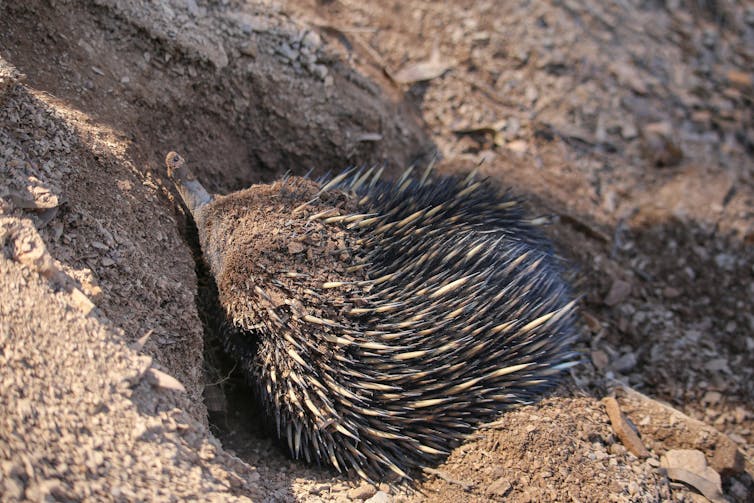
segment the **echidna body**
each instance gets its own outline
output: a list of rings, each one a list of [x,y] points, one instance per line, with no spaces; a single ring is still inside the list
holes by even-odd
[[[547,241],[524,215],[518,202],[480,180],[405,176],[394,182],[383,181],[369,171],[346,172],[325,183],[294,177],[212,199],[192,177],[177,153],[167,155],[168,168],[197,223],[202,248],[218,285],[221,303],[238,331],[230,343],[258,390],[267,412],[295,457],[325,463],[370,480],[408,478],[413,469],[436,463],[475,426],[514,404],[530,403],[578,360],[569,347],[574,337],[575,304]],[[255,338],[255,346],[243,342]]]

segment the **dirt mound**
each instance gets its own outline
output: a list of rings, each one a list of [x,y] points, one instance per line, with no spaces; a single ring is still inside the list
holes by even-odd
[[[200,499],[429,501],[696,500],[700,491],[711,500],[749,501],[753,496],[754,380],[754,280],[754,131],[754,10],[740,2],[540,2],[524,5],[489,2],[384,2],[378,6],[343,0],[326,2],[156,1],[0,2],[0,408],[0,492],[4,499]],[[362,484],[289,460],[257,420],[241,383],[204,361],[203,339],[212,333],[211,293],[190,226],[165,175],[161,159],[171,149],[182,152],[210,191],[228,192],[290,172],[319,174],[355,163],[385,163],[388,175],[439,150],[441,172],[464,172],[474,168],[528,196],[533,208],[553,216],[550,234],[574,265],[573,279],[583,295],[585,362],[554,398],[508,413],[457,448],[443,465],[427,469],[410,490]],[[699,451],[718,476],[672,465],[678,449]],[[613,393],[629,424],[608,416],[602,397]],[[633,422],[647,450],[644,454],[627,434]],[[628,384],[645,394],[621,391]]]

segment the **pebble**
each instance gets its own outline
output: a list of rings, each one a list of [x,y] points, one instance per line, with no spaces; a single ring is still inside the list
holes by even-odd
[[[506,146],[508,149],[517,154],[525,154],[528,149],[528,143],[524,140],[514,140],[514,141],[507,143]]]
[[[355,500],[361,501],[366,500],[370,498],[376,494],[377,490],[375,487],[365,482],[360,485],[351,489],[347,492],[347,496],[352,500],[357,501]]]
[[[636,126],[633,121],[625,121],[621,126],[621,135],[623,139],[629,141],[635,139],[638,135],[638,131]]]
[[[702,403],[709,405],[714,405],[720,402],[722,396],[719,392],[713,391],[707,391],[702,399]]]
[[[736,265],[736,258],[733,254],[721,253],[714,256],[714,261],[717,267],[724,270],[729,272],[734,270]]]
[[[636,354],[632,352],[629,352],[624,354],[612,363],[611,367],[617,372],[624,374],[634,369],[637,363],[637,358]]]
[[[609,448],[610,454],[618,456],[622,456],[623,455],[627,452],[626,448],[622,445],[618,443],[612,443]]]
[[[537,88],[531,85],[526,87],[525,94],[525,98],[529,103],[533,103],[534,102],[538,99],[539,95]]]
[[[674,137],[672,127],[669,123],[663,122],[647,124],[641,132],[643,140],[642,148],[645,157],[656,166],[660,167],[667,166],[673,166],[679,163],[683,157],[683,152]]]
[[[319,495],[330,490],[330,485],[328,484],[320,484],[312,486],[309,490],[309,493],[313,495]]]
[[[714,455],[709,465],[718,472],[722,476],[727,478],[742,473],[745,468],[745,461],[743,456],[734,443],[730,441],[719,442],[716,447]]]
[[[393,500],[388,494],[383,491],[377,491],[372,497],[366,500],[366,503],[389,503]]]
[[[596,369],[601,370],[608,366],[609,361],[609,357],[604,351],[600,350],[596,350],[591,352],[591,359]]]
[[[662,292],[664,297],[668,299],[674,299],[680,296],[681,295],[681,291],[675,288],[671,287],[665,287]]]
[[[742,91],[749,91],[752,87],[752,76],[750,73],[744,72],[737,70],[729,70],[726,76],[729,83],[734,87]]]
[[[512,486],[511,482],[505,477],[501,477],[489,485],[486,492],[491,495],[503,497],[511,490]]]
[[[605,305],[612,307],[625,301],[629,296],[631,292],[631,285],[628,283],[619,279],[613,280],[613,282],[609,291],[604,300]]]

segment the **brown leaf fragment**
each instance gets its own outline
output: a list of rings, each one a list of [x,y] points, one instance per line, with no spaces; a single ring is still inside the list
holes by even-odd
[[[609,417],[614,431],[625,447],[633,454],[639,458],[645,458],[650,456],[650,454],[635,431],[627,422],[620,408],[616,399],[612,397],[605,397],[602,401],[606,408],[607,413]]]

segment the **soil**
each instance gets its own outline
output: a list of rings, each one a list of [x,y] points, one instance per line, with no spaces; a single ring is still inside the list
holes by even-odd
[[[367,4],[350,0],[113,2],[109,0],[0,2],[0,452],[0,494],[4,500],[96,500],[247,499],[266,501],[665,501],[698,501],[704,486],[679,482],[662,460],[672,449],[698,449],[722,479],[722,495],[704,492],[709,500],[750,501],[754,496],[754,247],[754,8],[742,1],[594,2],[390,1]],[[197,252],[196,236],[164,171],[163,160],[168,150],[181,152],[210,191],[227,193],[292,172],[321,174],[353,164],[384,164],[389,177],[413,162],[423,166],[437,153],[439,173],[479,172],[525,196],[534,212],[550,216],[549,234],[573,267],[571,278],[582,299],[584,360],[558,392],[539,403],[514,410],[476,432],[441,465],[427,468],[411,487],[372,486],[290,459],[261,423],[240,382],[213,349],[212,285]],[[613,396],[640,434],[650,456],[637,457],[606,413],[605,396]]]

